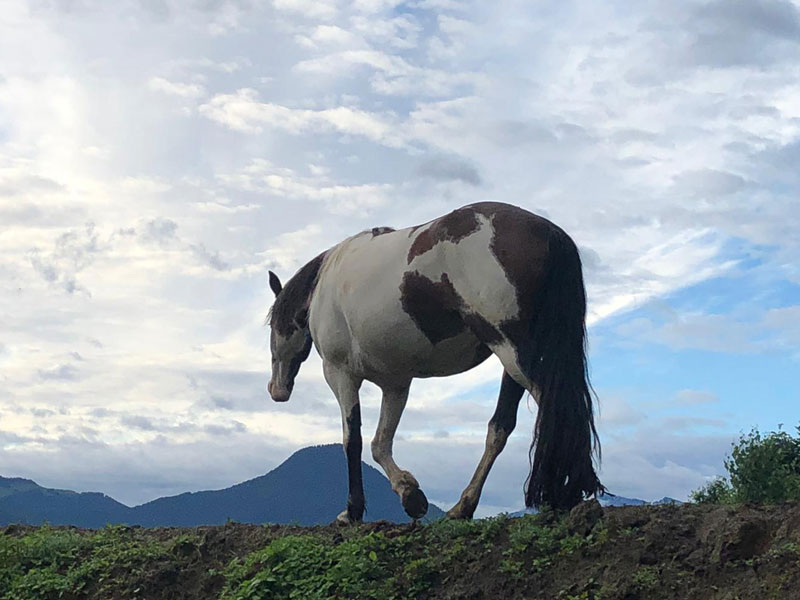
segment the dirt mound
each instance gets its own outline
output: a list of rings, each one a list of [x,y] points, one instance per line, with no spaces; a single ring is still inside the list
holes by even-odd
[[[570,600],[699,599],[729,600],[800,599],[800,504],[754,507],[700,506],[696,505],[602,508],[595,502],[586,502],[567,515],[547,513],[515,519],[505,517],[467,522],[442,521],[430,525],[375,523],[348,528],[328,527],[259,526],[238,524],[190,529],[149,529],[117,526],[95,531],[60,528],[12,526],[0,530],[0,599],[13,600],[45,598],[132,599],[359,599],[559,599]]]

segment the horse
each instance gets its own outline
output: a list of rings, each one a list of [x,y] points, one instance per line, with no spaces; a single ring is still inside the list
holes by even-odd
[[[313,258],[283,285],[271,270],[268,282],[276,297],[269,314],[272,371],[267,390],[275,402],[288,402],[299,370],[313,345],[322,359],[324,377],[340,405],[349,484],[348,504],[336,520],[343,525],[362,521],[365,507],[361,467],[362,446],[359,389],[365,379],[382,390],[379,422],[371,446],[373,459],[381,466],[411,519],[424,517],[429,503],[416,478],[393,461],[392,442],[415,378],[442,377],[467,371],[495,354],[504,368],[496,409],[489,422],[484,452],[469,484],[447,514],[448,518],[472,519],[490,469],[516,425],[518,405],[527,390],[538,406],[529,454],[530,470],[523,491],[527,507],[549,506],[557,510],[570,509],[584,499],[605,491],[594,468],[601,456],[593,414],[594,395],[588,378],[586,352],[586,298],[579,252],[574,242],[561,228],[542,217],[515,206],[497,202],[482,202],[464,206],[422,225],[399,229],[379,227],[357,233]]]

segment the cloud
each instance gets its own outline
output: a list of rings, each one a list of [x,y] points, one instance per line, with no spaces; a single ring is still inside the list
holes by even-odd
[[[169,95],[185,98],[198,98],[205,95],[205,90],[202,85],[194,83],[190,83],[172,82],[166,79],[159,77],[154,77],[149,80],[147,85],[149,89]]]
[[[716,197],[737,192],[747,187],[748,183],[745,179],[738,175],[711,169],[690,171],[679,174],[675,179],[676,185],[680,188],[691,191],[693,193],[700,196],[712,196]]]
[[[20,176],[4,179],[0,184],[0,197],[18,196],[24,193],[29,193],[33,192],[38,193],[59,192],[64,190],[64,186],[53,180],[44,177],[33,175],[20,175]]]
[[[235,73],[251,65],[252,61],[248,57],[239,56],[229,60],[217,61],[205,57],[193,58],[177,58],[169,59],[165,65],[168,70],[183,73],[190,72],[196,69],[201,69],[229,74]]]
[[[709,24],[714,24],[721,30],[733,30],[737,33],[757,32],[772,37],[781,38],[796,42],[800,41],[800,9],[789,0],[716,0],[711,2],[700,4],[695,11],[695,16],[705,21]]]
[[[640,408],[636,408],[630,401],[616,395],[606,395],[602,398],[597,417],[597,421],[602,431],[606,432],[626,429],[641,423],[647,419],[646,415]]]
[[[302,61],[294,67],[300,72],[326,77],[353,76],[358,68],[365,68],[375,71],[369,82],[375,93],[391,96],[448,96],[461,88],[470,88],[481,80],[481,76],[475,73],[453,72],[441,69],[422,68],[411,64],[402,58],[378,51],[365,49],[350,49]]]
[[[29,251],[30,264],[43,280],[52,285],[58,286],[70,294],[81,292],[90,295],[87,289],[78,283],[77,274],[91,264],[96,254],[101,250],[94,223],[88,223],[84,228],[67,231],[56,238],[53,250],[46,254],[41,252],[38,248],[34,248]]]
[[[55,412],[49,409],[31,408],[31,414],[36,417],[42,417],[40,418],[48,417],[52,416],[56,414]]]
[[[290,169],[277,167],[270,162],[262,159],[255,159],[247,166],[232,174],[219,174],[218,179],[230,188],[266,194],[270,197],[280,198],[285,202],[294,199],[303,199],[322,202],[330,212],[348,215],[359,214],[372,211],[387,203],[391,186],[384,184],[369,183],[357,185],[348,185],[339,183],[322,174],[309,177],[304,177]]]
[[[317,110],[293,108],[271,103],[262,103],[257,100],[257,92],[252,89],[241,89],[233,94],[219,94],[211,98],[209,102],[199,107],[200,113],[221,124],[246,133],[260,133],[263,126],[282,129],[294,134],[313,133],[338,133],[359,136],[393,147],[400,147],[405,143],[396,135],[390,115],[379,116],[365,111],[342,106],[334,108]]]
[[[38,372],[39,378],[46,381],[53,380],[71,381],[77,379],[78,375],[78,371],[74,366],[67,364],[62,364],[46,369],[40,369]]]
[[[242,422],[235,421],[230,425],[211,424],[203,426],[203,431],[211,435],[218,436],[228,436],[233,433],[243,433],[247,431],[246,427]]]
[[[137,415],[125,415],[120,420],[121,424],[125,426],[146,431],[155,431],[158,429],[151,419],[145,416]]]
[[[284,12],[296,14],[309,19],[332,20],[338,13],[337,2],[334,0],[273,0],[273,4],[276,9]]]
[[[796,50],[800,28],[800,14],[797,7],[789,0],[715,0],[708,2],[680,2],[658,20],[650,19],[644,28],[661,37],[653,39],[653,46],[666,53],[666,39],[672,41],[672,56],[685,60],[686,64],[681,67],[698,65],[723,69],[753,66],[764,66],[790,60]]]
[[[160,217],[149,221],[144,224],[144,230],[142,234],[143,239],[155,242],[162,245],[166,245],[177,239],[176,233],[179,225],[173,220]]]
[[[656,343],[675,349],[697,349],[720,353],[743,354],[773,352],[792,347],[800,338],[800,329],[797,325],[800,308],[796,305],[765,310],[756,318],[740,319],[728,314],[682,313],[671,310],[662,313],[660,318],[636,317],[617,327],[616,332],[624,337],[646,343]]]
[[[478,186],[482,183],[480,175],[476,168],[472,165],[457,158],[440,156],[430,158],[422,162],[419,167],[418,172],[424,176],[443,181],[460,181],[474,186]]]
[[[189,247],[195,256],[203,263],[218,271],[226,271],[230,269],[230,265],[220,258],[219,252],[211,252],[202,244],[191,244]]]
[[[352,45],[357,43],[357,37],[347,30],[335,25],[318,25],[307,35],[298,35],[295,40],[300,44],[307,47],[314,48],[321,46],[345,46]]]
[[[677,392],[675,398],[675,402],[680,405],[689,406],[698,404],[719,403],[719,397],[713,393],[705,391],[688,389],[684,389]]]

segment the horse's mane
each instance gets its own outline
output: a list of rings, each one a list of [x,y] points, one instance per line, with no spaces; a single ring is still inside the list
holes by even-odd
[[[290,335],[296,328],[295,319],[300,312],[309,307],[311,297],[317,282],[321,266],[326,253],[324,252],[303,266],[297,272],[285,285],[277,296],[275,301],[267,316],[267,322],[283,335]]]

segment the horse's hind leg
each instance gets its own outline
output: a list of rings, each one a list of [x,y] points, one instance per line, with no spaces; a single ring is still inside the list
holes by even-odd
[[[420,518],[426,514],[428,507],[428,502],[417,481],[410,473],[399,468],[392,458],[392,447],[393,439],[408,397],[409,385],[396,388],[383,388],[383,395],[378,427],[372,443],[372,454],[374,459],[383,469],[390,481],[393,489],[400,496],[403,507],[407,514],[414,519]]]
[[[525,389],[504,372],[496,410],[489,423],[484,453],[470,482],[463,492],[457,504],[447,512],[447,518],[468,519],[472,517],[478,504],[485,481],[497,457],[505,446],[508,437],[513,430],[516,424],[518,406]]]
[[[324,362],[323,369],[326,380],[336,397],[341,410],[343,430],[343,444],[347,460],[349,481],[349,491],[346,509],[337,516],[337,523],[346,524],[362,521],[364,512],[365,502],[362,477],[361,460],[362,448],[361,425],[361,417],[359,399],[359,389],[362,381],[344,370],[334,366],[328,362]]]

